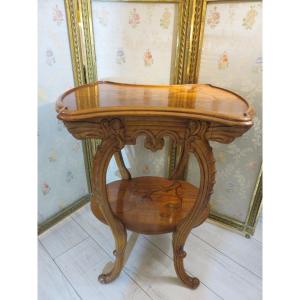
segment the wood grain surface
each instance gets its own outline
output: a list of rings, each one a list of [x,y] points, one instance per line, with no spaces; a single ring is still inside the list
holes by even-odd
[[[179,180],[169,180],[159,177],[146,176],[130,179],[132,180],[121,180],[113,182],[107,185],[108,198],[112,210],[115,216],[118,217],[127,228],[136,232],[148,234],[156,234],[170,232],[174,231],[179,222],[184,219],[194,206],[198,192],[198,188],[187,182]],[[91,201],[91,208],[96,217],[106,224],[105,219],[98,207],[96,201]],[[208,214],[208,208],[203,214],[199,215],[199,219],[197,223],[201,223],[201,217],[206,219]]]
[[[56,107],[60,119],[68,121],[85,119],[102,116],[124,116],[133,115],[137,116],[141,115],[150,116],[173,116],[186,117],[196,119],[222,121],[226,123],[231,121],[236,124],[251,124],[251,120],[253,113],[253,108],[248,104],[246,100],[234,93],[225,89],[206,84],[166,85],[140,85],[105,82],[99,82],[92,84],[84,85],[72,89],[66,92],[57,100]]]

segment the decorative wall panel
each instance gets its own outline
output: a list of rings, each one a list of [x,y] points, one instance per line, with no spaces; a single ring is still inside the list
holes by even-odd
[[[88,193],[87,188],[81,143],[77,141],[68,134],[61,121],[56,119],[55,104],[57,97],[67,89],[74,86],[73,79],[65,12],[64,4],[63,0],[50,1],[44,0],[38,0],[38,48],[38,220],[39,224],[43,222],[64,208]]]
[[[98,78],[105,80],[112,80],[131,83],[169,83],[170,79],[172,60],[173,46],[175,33],[174,31],[176,8],[175,4],[125,3],[109,3],[94,1],[92,3],[95,44]]]
[[[254,121],[254,127],[243,136],[229,145],[214,144],[214,152],[217,163],[217,172],[216,183],[211,200],[212,210],[222,215],[227,216],[245,223],[257,178],[259,174],[262,160],[262,143],[261,139],[262,129],[261,119],[262,115],[262,51],[261,43],[262,15],[261,2],[231,2],[208,2],[206,12],[203,44],[201,52],[199,72],[199,82],[208,83],[229,89],[238,93],[255,106],[256,114]],[[190,158],[187,179],[196,184],[199,179],[199,173],[195,167],[195,157]]]
[[[167,84],[171,82],[175,63],[175,54],[177,31],[177,4],[171,3],[140,3],[108,2],[92,1],[92,10],[95,47],[98,79],[129,83],[162,84]],[[126,146],[123,152],[124,159],[133,176],[151,175],[164,176],[168,176],[168,139],[166,139],[166,146],[163,150],[153,153],[143,147],[143,138],[139,138],[136,146]],[[117,170],[109,169],[109,173],[118,174]]]

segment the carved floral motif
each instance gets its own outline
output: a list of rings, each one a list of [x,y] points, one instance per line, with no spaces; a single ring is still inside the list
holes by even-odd
[[[109,120],[105,119],[100,121],[99,128],[99,133],[103,140],[109,139],[113,139],[113,138],[117,140],[119,144],[120,149],[124,146],[125,136],[125,130],[124,126],[121,121],[122,120],[117,119],[113,119]]]
[[[206,138],[209,140],[215,141],[221,143],[227,144],[232,142],[235,138],[240,136],[248,130],[251,126],[226,126],[222,124],[211,122],[211,123],[206,133]]]
[[[189,121],[186,129],[181,127],[170,129],[167,125],[164,129],[163,125],[158,127],[151,126],[148,128],[144,125],[144,130],[126,125],[126,121],[117,118],[107,119],[104,118],[93,121],[85,122],[63,122],[73,136],[78,139],[93,138],[100,138],[103,140],[115,138],[118,140],[120,145],[127,144],[135,144],[137,136],[144,135],[145,137],[144,147],[152,151],[156,151],[162,149],[164,146],[164,137],[169,136],[176,144],[181,144],[185,141],[190,148],[191,143],[197,139],[210,140],[226,144],[232,142],[235,138],[240,136],[249,129],[252,125],[246,126],[229,126],[214,122],[208,122],[196,120]],[[143,123],[144,119],[141,118],[140,122]]]

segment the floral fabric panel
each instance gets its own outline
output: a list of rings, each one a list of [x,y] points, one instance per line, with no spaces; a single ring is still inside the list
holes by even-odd
[[[55,102],[60,95],[66,90],[74,86],[65,13],[64,1],[60,0],[54,1],[38,0],[38,54],[38,223],[41,223],[61,210],[88,193],[87,188],[81,142],[74,139],[67,131],[64,127],[63,123],[56,118],[55,106]]]
[[[52,103],[55,102],[59,95],[67,89],[74,86],[70,53],[64,4],[63,0],[50,1],[44,0],[39,0],[38,3],[38,71],[38,104]]]
[[[175,36],[176,4],[154,4],[132,3],[108,3],[97,1],[92,1],[93,18],[98,78],[105,80],[110,80],[131,83],[169,83],[172,63],[172,54],[175,41]]]
[[[217,171],[216,182],[211,200],[212,210],[216,212],[236,219],[242,222],[246,220],[247,214],[262,160],[262,126],[261,122],[262,112],[262,25],[262,15],[261,2],[245,2],[241,3],[208,3],[205,24],[203,45],[200,65],[199,82],[208,83],[229,89],[241,95],[254,106],[256,113],[254,120],[254,126],[242,137],[227,145],[213,143]],[[196,161],[193,156],[189,162],[188,179],[195,184],[199,184],[199,173]]]

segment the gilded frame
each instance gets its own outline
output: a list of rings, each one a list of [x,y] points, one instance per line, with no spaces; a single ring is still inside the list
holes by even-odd
[[[92,37],[93,35],[93,30],[90,16],[91,10],[90,1],[72,0],[65,0],[65,7],[69,41],[71,56],[74,81],[75,86],[93,82],[97,80],[95,61],[95,54]],[[88,189],[91,193],[91,184],[92,162],[93,156],[100,141],[98,140],[91,139],[82,142]]]
[[[151,3],[174,3],[178,4],[178,18],[177,39],[175,61],[171,83],[193,83],[197,82],[199,72],[205,20],[207,2],[250,2],[256,0],[97,0],[103,2],[120,2]],[[96,60],[94,42],[92,18],[91,0],[64,0],[66,13],[74,80],[75,85],[79,85],[93,82],[97,80]],[[248,237],[254,234],[257,219],[260,211],[262,198],[262,171],[260,171],[250,204],[246,221],[242,222],[214,212],[210,213],[210,218],[213,220],[240,231]],[[83,148],[87,179],[89,190],[91,192],[91,182],[92,160],[100,141],[91,139],[83,142]],[[168,166],[170,175],[175,166],[178,155],[180,149],[175,149],[173,145],[170,145],[170,150]]]
[[[193,0],[191,6],[192,15],[190,39],[188,47],[189,49],[189,54],[187,58],[186,67],[184,75],[184,79],[186,83],[194,83],[198,82],[198,76],[200,68],[201,52],[203,42],[206,12],[207,4],[212,2],[216,3],[219,2],[223,3],[230,2],[259,2],[259,0]],[[262,199],[262,167],[261,165],[259,173],[250,203],[247,215],[246,221],[242,222],[224,215],[219,214],[215,212],[210,212],[210,219],[218,222],[242,232],[248,238],[254,233],[261,207]]]

